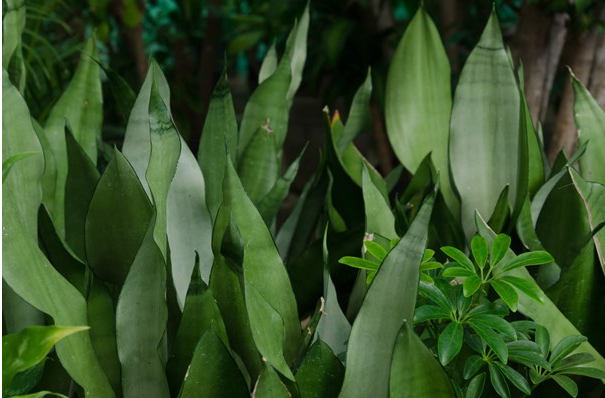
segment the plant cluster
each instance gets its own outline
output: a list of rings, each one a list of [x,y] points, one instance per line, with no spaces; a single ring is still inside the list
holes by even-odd
[[[214,90],[197,155],[193,154],[175,127],[170,110],[170,89],[158,64],[153,59],[138,95],[113,71],[99,63],[94,36],[87,41],[73,79],[45,121],[32,118],[23,95],[27,77],[20,40],[24,15],[19,9],[9,10],[4,19],[5,43],[10,60],[3,70],[3,396],[158,397],[408,397],[549,396],[553,387],[573,395],[602,391],[605,378],[603,323],[605,215],[605,114],[578,80],[574,80],[576,121],[579,131],[579,148],[569,159],[563,152],[552,166],[545,162],[544,145],[526,107],[522,68],[515,68],[503,44],[495,11],[465,65],[452,100],[449,65],[436,27],[421,7],[400,41],[387,77],[385,117],[389,140],[402,165],[383,177],[357,149],[353,140],[368,129],[372,88],[370,75],[357,91],[345,123],[338,112],[325,111],[326,139],[320,163],[283,224],[276,218],[304,157],[304,151],[283,171],[283,149],[292,101],[301,82],[306,57],[309,16],[308,7],[290,33],[282,56],[270,51],[260,69],[259,82],[238,124],[225,71]],[[102,70],[128,125],[122,149],[102,142]],[[408,184],[399,192],[404,168],[414,173]]]

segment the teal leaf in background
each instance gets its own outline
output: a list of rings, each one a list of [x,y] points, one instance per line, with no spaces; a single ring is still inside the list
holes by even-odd
[[[515,203],[517,190],[518,166],[519,90],[503,43],[499,23],[494,9],[478,44],[470,55],[462,71],[455,94],[450,126],[450,134],[449,151],[452,176],[461,201],[461,221],[468,241],[476,230],[474,223],[474,214],[476,210],[482,215],[487,217],[493,210],[504,187],[509,184],[509,203]],[[474,149],[469,154],[469,147]]]

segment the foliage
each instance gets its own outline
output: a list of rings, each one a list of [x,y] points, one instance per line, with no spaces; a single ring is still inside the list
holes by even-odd
[[[94,36],[87,40],[75,75],[44,121],[37,119],[23,93],[27,69],[20,68],[22,43],[17,29],[4,42],[13,52],[3,75],[3,239],[4,396],[58,394],[95,397],[175,396],[340,397],[529,395],[550,396],[541,389],[558,386],[571,395],[600,391],[605,377],[602,336],[603,262],[604,189],[600,171],[603,112],[580,83],[574,81],[576,122],[583,137],[578,151],[568,160],[563,153],[548,170],[520,85],[520,72],[515,71],[505,50],[495,10],[466,64],[452,98],[443,46],[428,14],[421,6],[398,48],[387,79],[386,112],[388,135],[402,166],[384,178],[355,146],[355,138],[369,128],[372,72],[356,91],[345,123],[339,112],[325,109],[326,140],[319,165],[283,223],[277,219],[305,153],[285,169],[283,151],[293,99],[303,79],[310,19],[308,5],[280,51],[274,46],[260,69],[259,83],[238,123],[225,70],[216,85],[196,157],[172,120],[170,88],[159,64],[151,59],[146,78],[135,99],[126,83],[100,60]],[[109,72],[127,128],[123,146],[109,149],[100,132],[103,121],[101,68]],[[407,185],[400,182],[403,166],[414,175]],[[4,24],[16,22],[17,8],[8,11]]]

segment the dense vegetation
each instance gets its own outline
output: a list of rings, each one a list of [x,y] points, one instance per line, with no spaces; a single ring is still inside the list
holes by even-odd
[[[3,396],[177,397],[440,397],[600,395],[604,389],[605,263],[605,113],[570,69],[578,148],[549,162],[540,126],[532,117],[524,89],[526,77],[504,44],[495,7],[452,88],[450,64],[438,32],[429,14],[420,6],[404,32],[385,76],[383,103],[386,133],[399,165],[383,176],[354,144],[371,127],[372,70],[355,92],[346,118],[336,110],[324,109],[325,140],[319,161],[293,206],[285,205],[293,183],[311,151],[305,148],[291,163],[284,150],[295,95],[303,82],[311,17],[307,5],[280,49],[273,45],[258,68],[258,83],[238,121],[225,68],[214,88],[202,129],[198,151],[194,153],[172,119],[170,87],[159,63],[151,58],[138,95],[122,76],[103,62],[95,34],[85,41],[74,76],[47,113],[36,100],[24,51],[25,6],[10,2],[3,21]],[[125,132],[123,140],[106,139],[103,119],[107,109],[123,116]]]

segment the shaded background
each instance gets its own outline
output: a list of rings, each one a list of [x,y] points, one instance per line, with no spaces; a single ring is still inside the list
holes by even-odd
[[[98,40],[101,62],[119,73],[137,93],[144,78],[150,55],[158,60],[170,84],[172,112],[180,132],[196,154],[210,96],[223,66],[226,62],[238,118],[242,114],[247,99],[256,86],[258,73],[263,58],[274,39],[279,53],[294,22],[305,6],[305,0],[28,0],[23,47],[28,77],[25,94],[33,116],[43,123],[48,113],[73,74],[79,54],[80,43],[94,32]],[[305,156],[310,168],[302,171],[299,180],[305,182],[323,142],[324,128],[322,108],[327,105],[345,115],[353,95],[371,66],[374,90],[372,105],[373,122],[371,131],[359,138],[358,145],[384,174],[397,163],[384,132],[383,103],[388,66],[400,37],[420,4],[419,0],[312,0],[307,60],[302,84],[291,112],[289,133],[285,148],[285,162],[290,163],[308,140],[311,145]],[[569,65],[580,80],[587,86],[601,106],[605,108],[605,0],[568,0],[545,1],[495,0],[505,40],[517,61],[522,58],[529,106],[535,122],[542,124],[548,154],[551,161],[563,146],[569,154],[576,147],[576,133],[572,111],[572,94],[565,66]],[[491,0],[426,0],[425,5],[439,29],[450,60],[453,88],[466,58],[478,39],[494,4]],[[104,87],[104,110],[103,135],[107,144],[121,146],[126,124],[118,112],[108,87]]]

